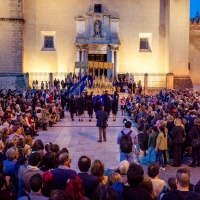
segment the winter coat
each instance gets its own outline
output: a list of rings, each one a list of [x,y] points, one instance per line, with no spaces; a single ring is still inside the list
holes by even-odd
[[[200,141],[200,126],[194,125],[191,129],[189,133],[189,138],[190,144],[194,139],[198,138]]]
[[[156,140],[156,149],[159,150],[166,150],[167,148],[167,135],[166,133],[164,138],[164,133],[162,132],[161,131],[158,135],[157,139]]]
[[[106,112],[102,110],[98,110],[100,111],[97,111],[96,116],[97,122],[97,126],[100,127],[106,128],[106,127],[108,116]]]
[[[185,132],[183,127],[181,126],[174,126],[170,134],[171,140],[172,138],[172,143],[175,144],[179,144],[183,143],[183,139],[185,136]]]

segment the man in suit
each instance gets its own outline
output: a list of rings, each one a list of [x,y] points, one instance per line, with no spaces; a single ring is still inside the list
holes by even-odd
[[[108,117],[107,113],[103,110],[104,108],[105,107],[101,106],[99,111],[96,112],[97,125],[99,128],[99,140],[96,142],[102,142],[102,134],[103,136],[104,141],[106,141],[106,130]]]
[[[80,173],[78,173],[79,178],[82,180],[84,188],[84,193],[87,198],[92,199],[93,195],[93,193],[99,184],[99,179],[95,176],[89,174],[88,172],[90,168],[91,164],[91,159],[89,157],[85,156],[81,156],[79,159],[78,164],[78,168],[79,166]]]

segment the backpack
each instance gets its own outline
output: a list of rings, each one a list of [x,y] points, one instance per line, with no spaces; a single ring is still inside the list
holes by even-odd
[[[123,153],[128,153],[132,152],[132,148],[133,144],[131,136],[132,130],[130,130],[126,135],[122,130],[121,133],[122,135],[120,141],[120,148]]]

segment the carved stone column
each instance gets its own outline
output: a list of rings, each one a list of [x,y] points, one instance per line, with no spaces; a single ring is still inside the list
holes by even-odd
[[[118,48],[115,52],[115,77],[117,77],[118,73]]]
[[[78,62],[80,62],[80,48],[77,47],[77,51],[76,60]],[[74,71],[77,77],[78,77],[79,73],[80,73],[80,69],[75,69]]]
[[[144,75],[144,94],[148,94],[148,74],[146,72]]]
[[[114,50],[115,49],[111,49],[111,61],[113,64],[112,76],[114,79],[115,75],[115,71],[114,73],[115,69],[115,65],[114,60],[115,62],[114,53],[115,55]]]
[[[172,73],[167,73],[166,76],[166,87],[169,91],[169,89],[173,89],[174,87],[174,74]]]
[[[81,52],[81,62],[84,62],[85,60],[85,49],[82,49]],[[80,77],[82,78],[83,77],[83,73],[84,69],[80,68]]]

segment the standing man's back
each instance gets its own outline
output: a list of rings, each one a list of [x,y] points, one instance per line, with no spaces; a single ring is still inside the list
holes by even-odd
[[[131,131],[131,127],[132,123],[130,121],[126,121],[125,124],[125,128],[121,131],[118,133],[117,142],[118,146],[119,144],[120,150],[120,162],[124,160],[126,160],[130,162],[134,162],[135,146],[136,143],[137,145],[137,133],[132,130]]]
[[[106,141],[106,130],[108,117],[107,113],[103,110],[103,106],[101,106],[99,111],[96,112],[97,126],[98,128],[99,126],[99,140],[96,142],[102,142],[102,134],[103,136],[104,141]]]

